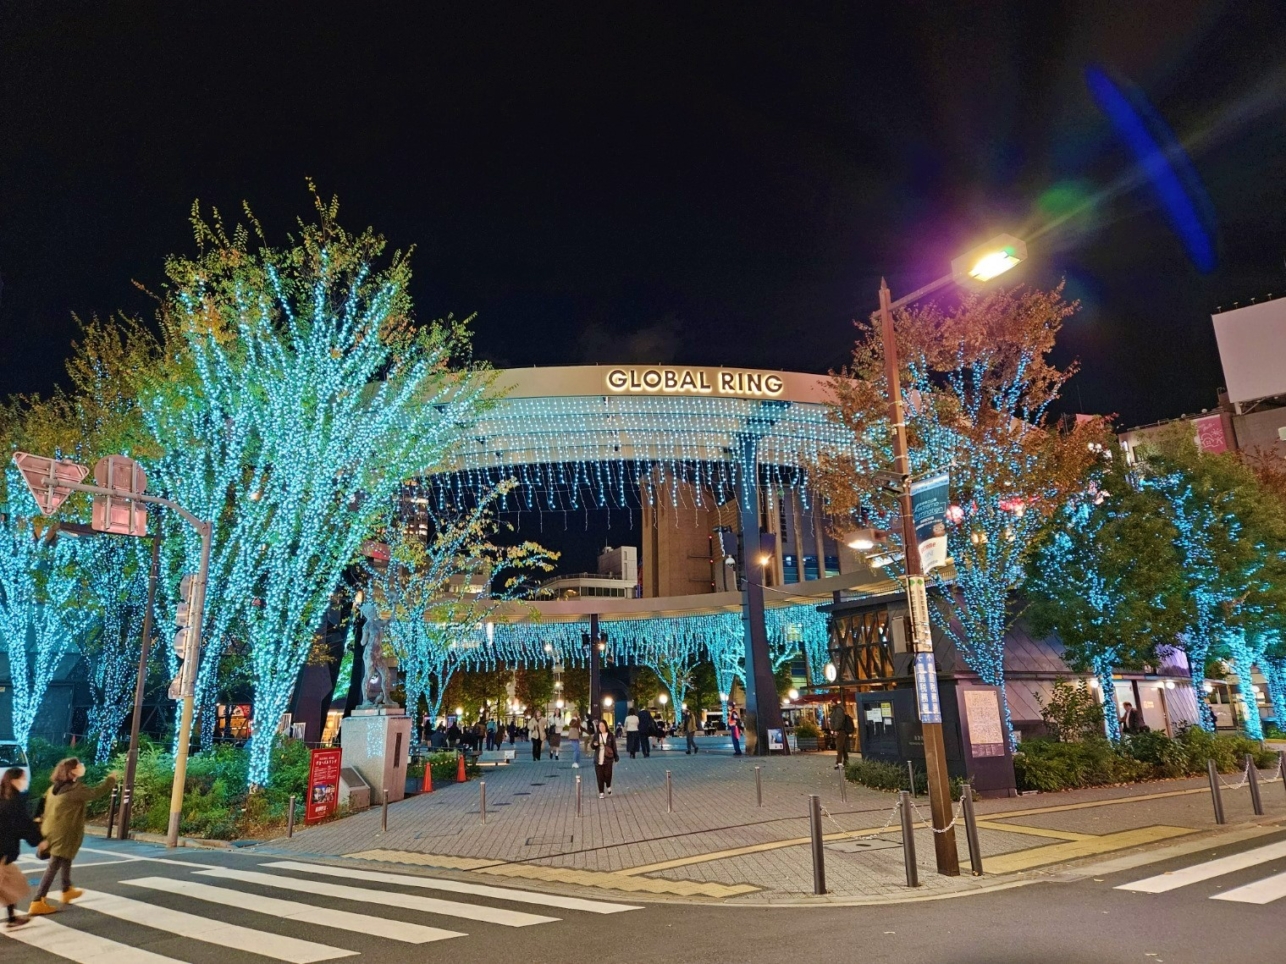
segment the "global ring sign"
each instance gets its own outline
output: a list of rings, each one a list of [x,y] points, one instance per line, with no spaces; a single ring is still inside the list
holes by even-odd
[[[777,374],[769,372],[728,369],[652,366],[612,368],[606,373],[605,381],[608,391],[620,394],[680,394],[775,398],[781,396],[785,388],[784,380]]]

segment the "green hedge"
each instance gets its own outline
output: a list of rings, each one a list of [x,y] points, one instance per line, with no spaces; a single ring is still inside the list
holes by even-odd
[[[1148,732],[1126,737],[1118,747],[1102,737],[1075,743],[1063,743],[1046,740],[1025,741],[1013,756],[1019,790],[1044,792],[1205,774],[1208,760],[1213,759],[1221,773],[1241,770],[1246,753],[1252,753],[1259,768],[1276,766],[1277,754],[1243,735],[1210,733],[1199,728],[1186,728],[1175,739],[1158,732]]]
[[[908,778],[906,766],[897,764],[871,760],[862,760],[847,764],[844,774],[848,780],[874,789],[891,792],[908,789]],[[927,772],[920,768],[913,768],[915,785],[914,792],[918,795],[927,794]],[[956,801],[960,798],[964,781],[959,778],[952,778],[950,786],[952,799]]]

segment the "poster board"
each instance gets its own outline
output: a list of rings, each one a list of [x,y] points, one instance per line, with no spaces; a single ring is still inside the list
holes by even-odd
[[[997,693],[991,689],[969,689],[964,692],[964,700],[971,754],[975,757],[1003,757],[1005,753],[1005,735]]]
[[[342,750],[337,748],[313,748],[311,752],[307,795],[305,810],[305,823],[310,824],[324,819],[334,814],[338,806],[340,774],[342,765]]]

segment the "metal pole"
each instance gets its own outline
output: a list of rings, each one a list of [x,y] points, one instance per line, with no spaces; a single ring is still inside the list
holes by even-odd
[[[1208,762],[1208,773],[1216,824],[1223,825],[1226,821],[1219,786],[1219,780],[1215,762],[1212,757]]]
[[[1248,753],[1245,756],[1250,793],[1254,815],[1264,816],[1264,811],[1256,765],[1252,754]]]
[[[185,656],[181,673],[182,707],[176,746],[174,778],[172,788],[167,841],[167,847],[173,848],[177,846],[182,807],[184,796],[190,732],[194,713],[194,692],[195,680],[202,653],[201,638],[211,546],[212,526],[210,522],[198,522],[197,526],[201,536],[201,551],[199,568],[193,589],[192,612],[188,650]]]
[[[118,794],[118,788],[113,787],[110,797],[109,812],[109,818],[107,823],[105,839],[111,840],[117,812]]]
[[[971,866],[972,876],[983,876],[983,871],[981,850],[973,802],[973,793],[972,782],[962,784],[962,796],[961,800]]]
[[[383,792],[383,797],[381,809],[381,832],[387,832],[388,826],[388,814],[389,792],[386,787]]]
[[[671,771],[666,769],[665,774],[666,778],[667,800],[667,813],[673,813],[672,789]]]
[[[901,791],[899,795],[899,805],[906,877],[908,887],[919,887],[915,847],[911,800],[911,795],[906,791]]]
[[[825,880],[824,857],[820,797],[814,794],[809,796],[810,833],[813,867],[814,893],[818,895],[823,895],[827,893]]]
[[[576,802],[576,814],[578,818],[582,815],[582,781],[580,775],[576,775],[575,780]]]
[[[893,434],[895,470],[902,480],[900,502],[903,548],[908,597],[912,613],[919,609],[918,600],[911,599],[912,577],[923,577],[915,530],[910,485],[911,473],[906,430],[900,386],[900,375],[889,287],[882,278],[879,294],[882,338],[887,389],[889,394],[889,413]],[[934,837],[936,864],[939,873],[950,876],[959,875],[959,859],[954,829],[950,827],[952,807],[942,723],[922,722],[928,793]],[[931,643],[926,651],[929,674],[937,680]]]
[[[150,652],[150,642],[153,629],[155,596],[159,571],[160,534],[153,534],[147,600],[143,626],[126,768],[122,790],[120,839],[129,839],[132,819],[132,799],[137,767],[140,729],[146,685],[147,669]]]
[[[287,838],[293,837],[295,821],[296,795],[290,795],[288,804],[287,825]]]
[[[757,807],[762,807],[762,793],[761,770],[761,766],[754,766],[755,774],[757,802]]]
[[[601,703],[602,694],[601,689],[601,654],[598,648],[600,640],[599,618],[597,614],[590,614],[589,648],[590,720],[600,719],[602,714]]]
[[[481,822],[485,824],[486,820],[486,801],[485,780],[479,781],[480,801],[480,814]]]
[[[914,773],[912,761],[908,760],[907,762],[908,782],[908,790],[914,797],[915,793]]]
[[[840,787],[840,794],[842,802],[847,802],[847,781],[844,769],[839,771]]]

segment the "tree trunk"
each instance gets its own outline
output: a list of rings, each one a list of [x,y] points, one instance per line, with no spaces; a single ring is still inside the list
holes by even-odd
[[[1122,736],[1120,725],[1120,711],[1116,698],[1113,676],[1113,668],[1110,662],[1097,662],[1094,667],[1103,697],[1104,720],[1107,736],[1112,743],[1119,744]]]
[[[1233,646],[1233,664],[1238,676],[1238,688],[1242,695],[1245,706],[1244,730],[1247,736],[1255,740],[1262,740],[1264,736],[1262,721],[1260,717],[1257,698],[1253,688],[1252,661],[1244,646]]]

